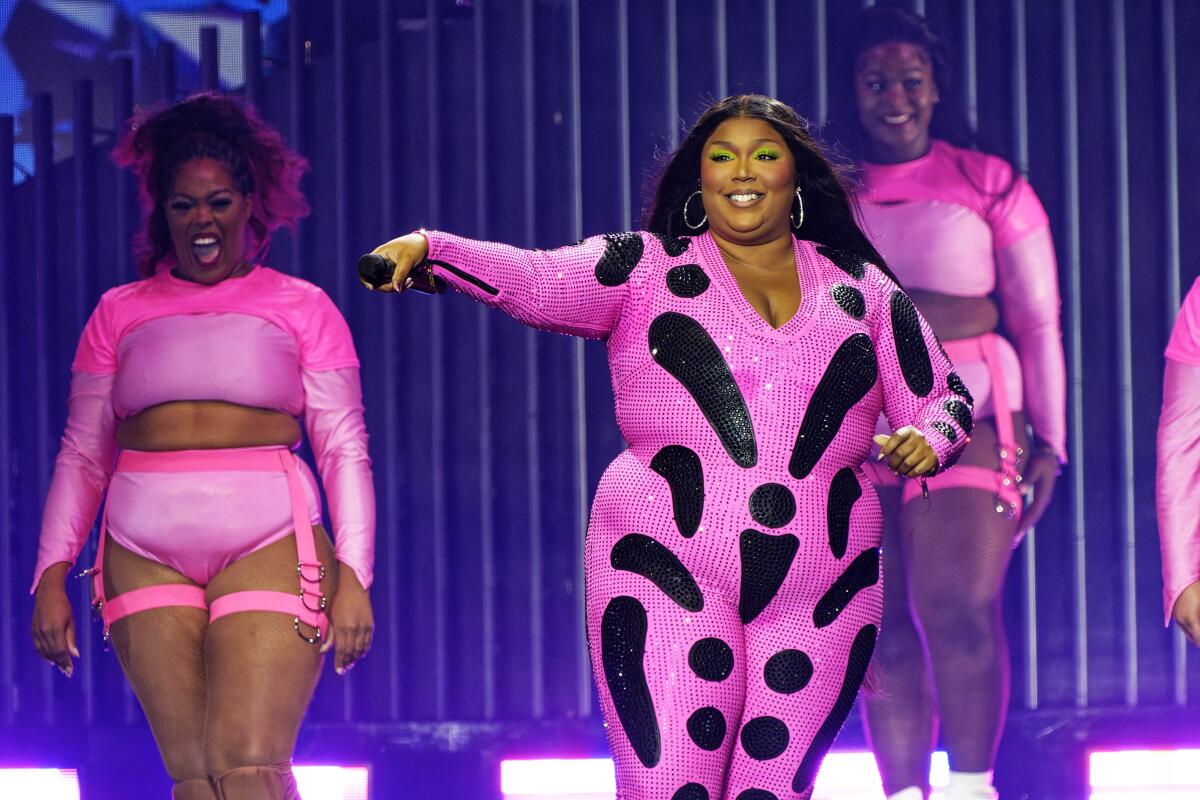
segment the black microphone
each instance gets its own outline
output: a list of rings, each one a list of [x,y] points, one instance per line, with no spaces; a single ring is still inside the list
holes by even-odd
[[[374,288],[379,288],[391,282],[396,266],[395,262],[381,255],[372,253],[361,256],[357,263],[357,270],[360,277]],[[446,290],[446,283],[435,276],[428,261],[422,261],[411,271],[405,288],[428,294],[440,294]]]

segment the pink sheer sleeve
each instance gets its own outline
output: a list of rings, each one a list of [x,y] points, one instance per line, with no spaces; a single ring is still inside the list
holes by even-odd
[[[880,272],[872,269],[877,281],[879,300],[871,306],[879,309],[873,322],[873,333],[879,368],[879,383],[883,391],[885,417],[893,429],[911,425],[922,433],[937,455],[939,472],[953,465],[966,444],[973,422],[971,406],[965,395],[955,392],[956,379],[951,377],[953,366],[928,324],[905,293]]]
[[[473,240],[435,231],[422,231],[429,243],[428,259],[434,263],[435,273],[455,288],[477,300],[496,307],[525,324],[540,329],[590,338],[605,338],[615,330],[627,296],[630,276],[639,262],[650,237],[637,233],[624,233],[588,238],[581,243],[548,251],[526,250],[507,245]]]
[[[1168,357],[1165,372],[1163,402],[1157,437],[1156,501],[1163,570],[1163,596],[1166,624],[1170,624],[1173,608],[1180,594],[1191,584],[1200,579],[1200,366]],[[1176,329],[1187,322],[1181,317]]]
[[[46,569],[57,562],[73,563],[89,534],[113,470],[116,456],[115,430],[116,420],[112,403],[113,374],[76,371],[72,376],[68,404],[68,416],[43,514],[37,561],[31,591],[35,591]]]
[[[375,500],[367,433],[365,427],[359,371],[355,366],[338,369],[319,371],[303,370],[302,377],[306,396],[305,417],[307,432],[328,501],[332,518],[335,549],[338,560],[351,568],[364,588],[369,588],[373,579],[375,532]]]
[[[1025,411],[1036,436],[1051,446],[1061,463],[1066,463],[1066,372],[1060,319],[1061,301],[1058,287],[1055,255],[1049,227],[1042,227],[1020,240],[996,251],[996,257],[1001,308],[1006,329],[1012,337],[1022,365]]]

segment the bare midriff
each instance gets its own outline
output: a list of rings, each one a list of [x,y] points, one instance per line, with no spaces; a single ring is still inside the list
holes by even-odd
[[[921,290],[908,290],[909,296],[941,341],[948,341],[971,338],[994,330],[999,322],[999,308],[990,297],[971,297],[955,296]]]
[[[175,401],[152,406],[119,422],[116,432],[116,441],[120,448],[145,451],[163,451],[253,447],[278,445],[290,447],[301,438],[301,430],[297,421],[286,413],[268,409],[250,407],[218,401]]]

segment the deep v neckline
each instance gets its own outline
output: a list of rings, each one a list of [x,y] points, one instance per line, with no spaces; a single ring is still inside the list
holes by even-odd
[[[816,277],[813,271],[810,254],[799,239],[792,237],[792,250],[801,292],[800,303],[791,317],[778,327],[774,327],[754,307],[746,297],[736,279],[729,268],[719,247],[708,231],[697,239],[705,270],[714,277],[747,327],[757,333],[775,337],[786,337],[807,329],[816,307]]]

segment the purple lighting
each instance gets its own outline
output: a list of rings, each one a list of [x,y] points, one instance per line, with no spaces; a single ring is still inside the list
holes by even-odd
[[[1094,752],[1089,755],[1091,800],[1181,800],[1200,796],[1200,749],[1181,749],[1177,750],[1141,750]]]
[[[80,793],[76,771],[72,769],[32,768],[2,768],[0,772],[0,797],[23,798],[38,798],[38,800],[80,800]]]
[[[369,769],[364,766],[297,765],[293,769],[302,800],[369,800]]]
[[[501,763],[501,791],[505,800],[615,800],[615,780],[611,759],[542,759],[538,760],[506,760]],[[883,800],[881,782],[872,754],[863,752],[835,752],[826,757],[818,776],[812,800]],[[934,753],[931,771],[931,785],[936,788],[930,800],[940,800],[941,794],[937,789],[945,786],[948,775],[948,763],[944,752]]]

